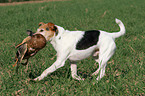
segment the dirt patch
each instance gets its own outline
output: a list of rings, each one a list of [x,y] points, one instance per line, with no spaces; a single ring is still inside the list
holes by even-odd
[[[6,3],[0,3],[0,6],[4,6],[15,5],[23,4],[34,3],[41,3],[46,2],[59,1],[70,1],[68,0],[42,0],[40,1],[30,1],[18,2]]]

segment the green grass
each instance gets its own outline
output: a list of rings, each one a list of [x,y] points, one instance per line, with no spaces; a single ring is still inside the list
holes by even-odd
[[[73,0],[71,1],[65,1],[29,4],[24,4],[12,6],[0,6],[0,95],[3,96],[9,95],[34,96],[46,95],[49,96],[68,96],[66,95],[75,96],[102,96],[106,95],[108,96],[112,95],[116,96],[133,95],[138,95],[142,96],[145,95],[145,55],[145,5],[144,7],[145,1],[143,0]],[[16,51],[15,46],[23,40],[27,35],[25,30],[30,29],[36,31],[39,22],[52,22],[65,28],[71,30],[83,30],[98,29],[105,30],[111,32],[115,31],[119,31],[119,27],[115,22],[115,18],[121,19],[126,28],[126,34],[120,38],[116,39],[117,48],[116,52],[113,57],[109,60],[108,65],[106,68],[106,75],[98,82],[95,81],[95,77],[91,78],[90,74],[96,70],[98,66],[91,57],[82,61],[78,62],[78,74],[81,76],[86,76],[85,81],[77,81],[72,78],[70,72],[70,66],[68,60],[64,67],[59,69],[53,73],[49,75],[41,81],[36,83],[29,81],[30,75],[38,76],[55,61],[56,58],[52,60],[51,59],[56,53],[51,44],[48,42],[47,46],[36,55],[29,60],[28,70],[26,66],[22,66],[19,68],[19,72],[18,76],[15,72],[15,68],[11,67],[14,63],[13,59]]]

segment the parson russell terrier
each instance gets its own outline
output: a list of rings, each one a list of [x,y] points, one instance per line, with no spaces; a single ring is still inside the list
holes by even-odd
[[[57,60],[48,68],[44,71],[41,75],[34,79],[35,81],[40,80],[41,80],[49,74],[53,72],[57,69],[64,66],[66,60],[69,59],[71,63],[71,74],[73,78],[78,80],[82,80],[77,74],[77,66],[76,62],[80,60],[84,59],[92,55],[97,57],[99,57],[94,60],[99,63],[99,68],[91,75],[97,75],[98,73],[98,76],[96,80],[100,80],[105,74],[105,68],[107,64],[107,62],[111,57],[114,53],[116,48],[115,39],[125,34],[125,27],[121,20],[117,19],[116,18],[116,23],[119,25],[120,29],[120,31],[118,32],[110,33],[103,31],[99,30],[81,31],[72,31],[66,30],[62,27],[52,24],[54,23],[50,23],[44,24],[46,23],[40,22],[39,25],[40,26],[37,30],[36,34],[42,34],[46,39],[48,41],[52,44],[57,53]]]

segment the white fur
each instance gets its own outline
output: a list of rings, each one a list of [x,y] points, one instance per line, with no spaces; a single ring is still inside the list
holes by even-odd
[[[114,53],[116,48],[116,45],[114,40],[119,37],[125,34],[125,28],[123,24],[120,20],[116,19],[116,22],[119,26],[121,31],[113,33],[109,33],[104,31],[100,31],[100,33],[99,40],[97,44],[88,48],[89,49],[81,50],[76,50],[76,45],[79,40],[83,37],[84,33],[84,31],[70,31],[66,30],[62,27],[56,25],[56,26],[58,30],[58,35],[51,38],[51,43],[55,49],[57,53],[57,60],[48,68],[38,77],[33,80],[41,80],[49,74],[53,72],[57,69],[64,66],[66,60],[68,59],[73,62],[71,65],[71,70],[72,76],[74,79],[81,80],[81,79],[77,74],[77,66],[74,62],[84,59],[92,55],[93,56],[95,56],[99,54],[99,59],[95,59],[95,61],[99,63],[99,68],[91,75],[96,75],[99,73],[100,73],[97,78],[97,80],[101,79],[105,74],[105,68],[107,64],[107,62],[111,57]],[[97,52],[94,50],[99,49],[99,53],[97,50]]]

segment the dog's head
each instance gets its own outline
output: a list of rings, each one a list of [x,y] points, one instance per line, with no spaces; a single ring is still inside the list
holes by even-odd
[[[40,22],[39,24],[39,28],[37,30],[36,34],[40,34],[44,36],[47,41],[51,40],[53,37],[57,35],[57,31],[58,31],[56,26],[52,23],[49,23],[51,22],[44,24],[46,23]]]

